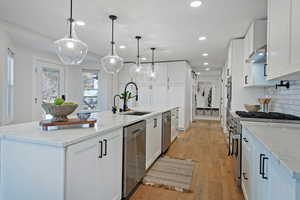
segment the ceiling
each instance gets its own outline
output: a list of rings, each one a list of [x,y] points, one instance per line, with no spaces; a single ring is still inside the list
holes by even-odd
[[[202,66],[204,62],[208,62],[210,67],[220,67],[224,65],[226,58],[228,41],[232,38],[239,37],[244,35],[251,21],[257,18],[265,18],[267,14],[267,0],[202,0],[202,6],[197,8],[190,8],[190,0],[85,0],[73,0],[74,8],[74,18],[86,22],[85,27],[78,27],[77,31],[79,38],[88,44],[91,53],[100,57],[105,55],[109,52],[110,30],[111,25],[107,15],[111,14],[116,14],[119,18],[116,23],[116,41],[118,45],[126,45],[127,49],[118,49],[118,54],[127,61],[131,61],[135,59],[136,51],[136,42],[133,36],[140,35],[143,37],[141,42],[142,54],[150,60],[151,54],[150,47],[157,47],[156,57],[160,60],[184,59],[189,60],[194,67],[198,67]],[[0,19],[35,34],[37,37],[21,34],[16,31],[10,34],[17,40],[27,45],[48,50],[54,50],[52,41],[60,38],[64,36],[66,32],[66,20],[69,14],[69,0],[0,0]],[[199,36],[206,36],[208,40],[202,41],[198,40]],[[203,57],[201,53],[208,53],[208,57]]]

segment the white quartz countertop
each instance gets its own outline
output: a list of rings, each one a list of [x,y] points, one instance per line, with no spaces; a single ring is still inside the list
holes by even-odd
[[[269,123],[247,122],[242,122],[243,127],[247,128],[252,135],[261,143],[265,146],[265,147],[273,156],[273,157],[279,161],[281,165],[285,166],[288,170],[290,172],[291,176],[297,179],[300,179],[300,130],[299,132],[300,124],[289,124]]]
[[[97,113],[94,113],[94,118],[98,119],[95,127],[91,128],[70,127],[66,128],[55,129],[47,131],[42,131],[39,125],[39,122],[33,122],[21,124],[12,125],[0,127],[0,134],[3,140],[12,140],[16,141],[45,145],[60,147],[65,147],[85,140],[93,137],[102,135],[111,131],[131,124],[154,116],[173,109],[177,108],[177,106],[144,106],[142,107],[136,107],[132,109],[135,111],[141,111],[150,112],[152,113],[141,116],[126,115],[118,114],[114,114],[110,111],[106,111]]]

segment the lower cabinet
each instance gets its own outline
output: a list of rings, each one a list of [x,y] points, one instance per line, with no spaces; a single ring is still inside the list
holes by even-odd
[[[103,199],[110,200],[120,200],[122,191],[122,145],[123,143],[122,138],[123,130],[119,129],[106,135],[88,140],[68,147],[66,153],[66,200],[84,200],[82,199],[95,200]]]
[[[155,116],[146,120],[146,168],[147,170],[160,155],[162,150],[162,148],[161,150],[162,144],[162,114]]]
[[[297,197],[297,180],[292,177],[285,166],[284,166],[266,149],[264,145],[260,142],[245,128],[243,128],[243,141],[242,145],[243,149],[242,156],[242,175],[244,175],[242,181],[242,187],[244,194],[246,200],[296,200],[300,199],[300,196]]]

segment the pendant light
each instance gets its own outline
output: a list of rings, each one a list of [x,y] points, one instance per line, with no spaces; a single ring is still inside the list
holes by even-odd
[[[111,46],[111,50],[108,55],[102,58],[101,61],[102,66],[107,73],[109,73],[113,74],[117,73],[122,69],[123,65],[123,59],[117,55],[115,47],[114,36],[114,22],[117,18],[118,17],[114,15],[110,15],[109,18],[112,22],[112,35]]]
[[[140,51],[140,39],[143,37],[139,36],[134,37],[136,38],[137,42],[137,59],[136,63],[132,66],[130,72],[132,76],[139,76],[143,74],[144,73],[144,69],[142,65],[141,66]]]
[[[152,53],[152,57],[151,68],[148,73],[148,77],[152,80],[156,78],[155,68],[154,57],[154,52],[156,48],[151,48]]]
[[[68,28],[68,32],[65,37],[61,39],[54,42],[54,44],[56,48],[56,52],[58,56],[63,63],[67,65],[77,65],[81,63],[83,61],[87,54],[88,48],[87,44],[86,44],[80,40],[78,38],[75,31],[75,25],[73,17],[73,4],[72,0],[70,2],[70,17],[67,21]]]

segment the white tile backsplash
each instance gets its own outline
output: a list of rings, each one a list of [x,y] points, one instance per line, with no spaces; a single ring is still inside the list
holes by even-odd
[[[266,89],[266,93],[267,95],[272,97],[272,100],[269,107],[269,111],[286,113],[289,114],[300,116],[300,81],[290,81],[290,88],[288,89],[284,87],[285,88],[280,88],[276,89],[274,88],[270,88]]]

